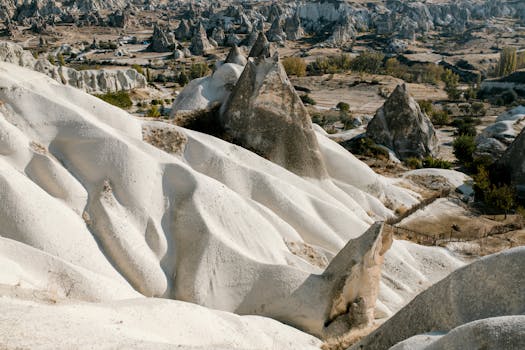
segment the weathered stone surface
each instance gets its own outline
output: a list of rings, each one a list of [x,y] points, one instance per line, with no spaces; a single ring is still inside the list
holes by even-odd
[[[221,122],[227,134],[237,143],[245,147],[301,176],[320,178],[326,176],[326,170],[320,152],[309,114],[289,80],[277,55],[271,58],[261,58],[248,62],[228,101],[222,110]]]
[[[176,44],[164,30],[155,24],[151,43],[148,47],[148,51],[159,52],[171,52],[176,46]]]
[[[519,195],[524,197],[525,193],[525,129],[523,129],[518,136],[507,149],[496,163],[496,167],[508,178],[506,179],[511,181],[513,185],[517,187]]]
[[[271,53],[270,52],[270,44],[265,35],[263,32],[260,32],[257,37],[257,39],[253,45],[249,53],[248,57],[270,57]]]
[[[283,45],[286,40],[286,35],[283,29],[281,24],[281,20],[277,17],[273,22],[271,26],[271,27],[267,33],[267,39],[272,42],[275,42],[281,45]]]
[[[377,143],[387,147],[395,153],[398,158],[403,159],[414,157],[422,158],[422,157],[435,155],[438,148],[438,141],[435,130],[429,118],[421,110],[418,103],[412,98],[407,90],[407,86],[403,84],[398,86],[385,103],[376,113],[374,117],[368,124],[366,135],[372,139]]]
[[[35,59],[29,51],[25,51],[21,46],[8,42],[0,42],[0,61],[11,63],[24,67],[29,68],[47,75],[61,83],[75,87],[90,93],[103,93],[112,91],[129,90],[136,88],[144,88],[147,84],[146,78],[133,69],[101,70],[88,70],[78,71],[71,68],[54,66],[46,58]]]
[[[191,45],[189,49],[193,55],[204,55],[206,54],[215,47],[209,41],[205,30],[201,22],[194,28],[193,37],[191,43]]]
[[[179,25],[175,30],[174,32],[177,39],[178,40],[187,40],[191,38],[192,34],[191,27],[189,23],[186,19],[182,19]]]
[[[226,58],[224,63],[233,63],[244,66],[246,65],[247,61],[243,54],[242,54],[237,46],[233,46],[228,55]]]
[[[518,316],[509,316],[489,318],[468,323],[455,328],[451,331],[444,335],[436,334],[424,334],[413,337],[391,348],[391,350],[431,350],[454,349],[477,349],[481,346],[486,349],[522,350],[525,339],[525,316],[520,315]]]
[[[302,27],[300,18],[297,14],[297,13],[293,16],[289,17],[287,17],[284,23],[284,31],[288,40],[299,40],[303,38],[305,34],[304,31],[303,27]]]
[[[458,270],[419,295],[411,302],[375,331],[349,349],[354,350],[362,349],[373,350],[380,350],[387,349],[396,344],[415,335],[431,332],[446,332],[459,326],[473,321],[493,317],[525,314],[525,294],[522,289],[525,284],[525,248],[521,247],[483,258]]]

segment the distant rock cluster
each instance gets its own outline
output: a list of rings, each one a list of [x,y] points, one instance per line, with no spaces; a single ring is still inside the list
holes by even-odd
[[[130,90],[136,88],[144,88],[147,84],[146,78],[133,69],[101,70],[84,70],[78,71],[74,69],[66,67],[53,65],[45,58],[36,59],[29,51],[25,51],[22,47],[16,44],[8,42],[0,42],[0,61],[11,63],[43,73],[47,75],[61,83],[75,87],[90,93],[100,93],[113,92],[123,90]]]
[[[451,33],[462,33],[477,22],[483,22],[495,17],[507,16],[525,21],[525,3],[514,1],[501,2],[468,0],[446,3],[409,2],[398,0],[389,0],[381,3],[359,4],[340,0],[334,1],[263,3],[255,5],[246,3],[234,4],[213,1],[193,2],[154,3],[150,1],[138,1],[120,0],[44,1],[36,0],[18,3],[12,0],[0,0],[0,20],[4,21],[6,26],[12,21],[29,28],[36,33],[41,33],[58,23],[70,23],[78,26],[91,25],[125,28],[140,9],[179,12],[180,25],[175,29],[167,28],[167,33],[173,33],[178,40],[192,40],[193,54],[203,54],[212,46],[252,45],[256,33],[264,31],[270,41],[282,45],[288,40],[297,41],[308,35],[316,39],[320,46],[348,48],[360,32],[371,32],[390,38],[412,40],[431,31],[439,31]]]

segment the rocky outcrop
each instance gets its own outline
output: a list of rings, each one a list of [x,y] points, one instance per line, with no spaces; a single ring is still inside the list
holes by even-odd
[[[349,19],[345,19],[345,21],[336,25],[334,30],[332,34],[329,39],[325,41],[325,45],[333,47],[346,47],[352,44],[356,34],[356,31],[352,23]]]
[[[493,317],[525,314],[525,294],[522,289],[525,282],[525,273],[523,269],[525,262],[525,248],[521,247],[481,259],[458,270],[419,295],[411,302],[375,331],[361,341],[350,348],[350,350],[366,349],[371,350],[378,350],[387,349],[396,344],[415,335],[433,332],[446,332],[467,323]],[[431,349],[447,349],[450,347],[435,347]],[[518,335],[523,339],[523,334]],[[455,346],[453,348],[463,348]]]
[[[379,291],[379,286],[381,278],[381,270],[385,254],[392,244],[392,236],[381,223],[376,223],[358,238],[349,241],[346,245],[334,258],[322,273],[307,275],[291,269],[281,274],[280,278],[288,282],[287,286],[276,293],[265,289],[265,297],[258,301],[259,305],[253,306],[249,309],[239,309],[240,314],[256,314],[273,318],[321,338],[326,338],[343,334],[352,329],[370,326],[374,319],[374,311]],[[277,280],[268,283],[283,285]]]
[[[148,47],[148,50],[154,52],[169,52],[173,51],[176,46],[176,41],[175,43],[171,37],[161,28],[155,24],[152,38],[151,43]]]
[[[190,50],[193,55],[204,55],[215,48],[209,41],[205,30],[201,22],[194,29],[193,33],[193,37],[191,43]]]
[[[284,26],[284,31],[288,40],[299,40],[303,38],[305,34],[304,31],[303,27],[302,27],[300,18],[297,14],[297,13],[293,16],[288,17],[285,19]]]
[[[494,161],[500,158],[509,146],[513,143],[516,138],[525,127],[525,106],[519,106],[505,113],[497,118],[495,123],[491,124],[480,133],[476,138],[476,146],[475,155],[478,157],[489,157]]]
[[[177,40],[182,40],[180,41],[191,39],[192,35],[192,32],[191,27],[187,19],[182,19],[178,26],[175,30],[174,32]]]
[[[46,58],[35,59],[29,51],[25,51],[22,47],[13,43],[5,42],[0,42],[0,61],[11,63],[43,73],[47,75],[61,83],[75,87],[90,93],[103,93],[122,90],[130,90],[136,88],[144,88],[147,84],[146,78],[133,69],[101,70],[87,70],[79,71],[65,67],[52,65]]]
[[[474,321],[460,326],[443,335],[439,334],[424,334],[415,336],[392,347],[391,350],[430,350],[453,349],[478,349],[482,343],[483,348],[491,349],[521,350],[525,341],[525,316],[521,315],[511,316],[495,317]]]
[[[309,115],[287,76],[277,54],[270,58],[259,57],[254,61],[248,62],[227,103],[222,107],[221,123],[227,135],[236,143],[259,154],[268,159],[299,175],[308,177],[319,178],[326,176],[326,169],[320,153],[318,144]]]
[[[517,188],[519,197],[525,197],[525,130],[524,128],[496,163],[496,168],[502,176],[500,180],[504,181],[509,180]]]
[[[272,42],[275,42],[281,45],[283,45],[286,40],[286,35],[283,29],[281,24],[281,20],[277,17],[273,22],[271,26],[271,27],[267,33],[267,39]]]
[[[434,156],[438,148],[438,141],[435,130],[428,116],[420,109],[419,105],[410,95],[405,84],[398,86],[385,103],[376,113],[374,117],[368,124],[366,135],[372,139],[377,143],[386,147],[393,151],[399,159],[405,159],[411,157],[415,157],[422,158],[426,156]]]
[[[232,63],[244,66],[246,65],[247,61],[246,59],[237,46],[233,46],[225,60],[224,63]]]
[[[271,53],[270,52],[270,44],[263,32],[260,32],[257,37],[257,38],[250,51],[248,57],[270,57]]]

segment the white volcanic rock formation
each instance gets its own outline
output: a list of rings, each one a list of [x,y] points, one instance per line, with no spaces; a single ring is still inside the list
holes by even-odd
[[[525,316],[521,315],[489,318],[475,321],[457,327],[445,334],[434,333],[418,335],[400,343],[391,348],[391,350],[430,350],[453,349],[474,349],[479,348],[481,344],[487,349],[521,350],[525,341]]]
[[[426,156],[434,156],[438,148],[438,141],[435,130],[430,120],[426,114],[422,112],[419,105],[409,93],[405,84],[398,86],[368,124],[366,135],[378,143],[388,148],[394,152],[398,158],[403,159],[414,157],[422,158]]]
[[[78,71],[71,68],[52,65],[46,58],[35,59],[32,54],[16,44],[8,42],[0,42],[0,61],[11,63],[43,73],[63,84],[78,88],[89,93],[99,93],[112,92],[122,90],[130,90],[136,88],[144,88],[147,84],[146,78],[133,69],[118,69],[86,70]]]
[[[52,295],[43,295],[41,300],[35,300],[35,293],[27,292],[28,296],[19,298],[23,291],[16,289],[16,297],[3,296],[0,300],[0,343],[12,348],[27,348],[36,349],[52,345],[52,349],[91,349],[95,348],[116,349],[142,349],[147,350],[158,349],[205,350],[209,349],[224,350],[240,349],[245,350],[271,349],[310,350],[319,349],[321,342],[314,337],[273,320],[256,316],[240,316],[230,313],[212,310],[193,304],[169,300],[146,298],[101,303],[97,304],[58,299]]]
[[[4,268],[0,274],[0,284],[53,292],[58,296],[93,301],[107,301],[145,296],[165,297],[187,301],[220,310],[272,316],[317,334],[326,320],[344,314],[344,308],[333,302],[335,294],[342,305],[363,297],[367,317],[362,319],[369,323],[379,283],[378,272],[368,281],[364,270],[344,272],[353,266],[378,267],[384,254],[382,233],[373,230],[361,237],[375,219],[393,215],[382,202],[409,207],[417,202],[417,196],[375,173],[345,150],[321,134],[314,133],[328,175],[322,179],[303,178],[244,149],[213,137],[159,122],[137,120],[123,111],[81,91],[61,84],[42,74],[7,63],[0,63],[0,187],[2,192],[0,255]],[[353,238],[359,238],[349,243],[361,248],[341,251],[353,256],[354,263],[337,257],[326,271],[334,281],[347,281],[351,277],[364,282],[359,290],[334,287],[334,283],[322,279],[313,290],[332,290],[322,298],[307,293],[289,297],[290,304],[305,300],[312,309],[325,304],[324,312],[308,311],[309,317],[291,313],[282,314],[276,302],[301,281],[318,279],[323,267]]]
[[[272,58],[260,57],[248,63],[221,112],[220,122],[226,133],[236,143],[259,154],[268,159],[301,176],[320,178],[326,177],[326,169],[320,153],[310,117],[300,98],[291,84],[277,55]]]
[[[507,344],[502,348],[511,349],[520,349],[512,345],[524,339],[523,327],[518,325],[507,317],[503,322],[489,318],[504,316],[525,315],[525,294],[523,288],[525,281],[525,247],[520,247],[484,258],[456,271],[418,296],[375,331],[350,348],[351,350],[364,349],[371,350],[388,348],[415,335],[433,332],[451,332],[428,347],[419,347],[419,349],[436,349],[461,348],[460,344],[482,344],[484,336],[474,331],[503,328],[495,334],[491,342],[498,344]],[[482,319],[490,319],[476,325],[470,324],[459,330],[459,326]],[[506,341],[499,337],[507,332]],[[507,324],[498,328],[498,322]]]
[[[244,66],[234,63],[223,63],[209,76],[193,80],[182,90],[173,103],[171,113],[172,117],[180,113],[185,113],[197,110],[207,109],[217,104],[221,104],[225,102],[242,73]],[[238,61],[242,63],[240,59],[231,58],[229,55],[231,61]]]
[[[475,152],[476,156],[489,156],[492,160],[496,160],[500,158],[509,146],[516,138],[525,127],[525,106],[519,106],[505,113],[497,118],[495,123],[492,124],[485,128],[476,138],[476,148]]]

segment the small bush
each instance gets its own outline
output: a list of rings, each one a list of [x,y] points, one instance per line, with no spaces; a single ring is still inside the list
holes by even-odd
[[[305,62],[302,58],[296,57],[288,57],[283,59],[283,65],[288,76],[293,75],[300,77],[302,77],[306,75],[306,70],[307,66]]]
[[[349,112],[350,108],[350,105],[347,103],[343,102],[339,102],[336,106],[340,111],[345,112]]]
[[[131,99],[129,93],[125,91],[120,91],[116,92],[112,92],[95,96],[105,101],[106,102],[118,107],[125,109],[132,107],[133,104]]]
[[[410,157],[405,160],[405,164],[408,168],[413,169],[419,169],[423,167],[423,163],[421,159],[414,157]]]
[[[158,106],[156,105],[152,105],[152,106],[148,111],[146,114],[146,117],[153,118],[160,118],[161,116],[161,114]]]
[[[388,151],[384,148],[378,145],[370,138],[366,137],[364,137],[354,140],[350,140],[349,142],[345,143],[349,148],[352,153],[375,158],[382,159],[389,159],[389,155]]]
[[[193,63],[190,68],[190,77],[192,80],[206,76],[209,72],[209,68],[205,63],[201,62],[197,63]]]
[[[144,74],[144,72],[142,66],[141,66],[137,64],[134,64],[130,67],[133,67],[131,68],[135,70],[140,74]]]
[[[431,112],[431,120],[434,125],[440,125],[440,126],[444,125],[448,125],[450,122],[450,116],[448,112],[444,110],[436,110]]]
[[[435,158],[428,156],[423,159],[422,164],[423,168],[432,168],[447,169],[451,169],[453,164],[445,160],[439,158]]]
[[[433,111],[433,107],[432,102],[431,100],[419,100],[418,103],[422,111],[426,114],[430,116],[431,115]]]
[[[316,105],[316,101],[307,94],[302,94],[304,95],[300,95],[300,98],[304,104],[315,105]]]

